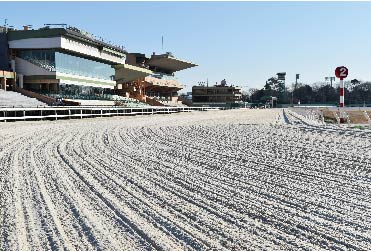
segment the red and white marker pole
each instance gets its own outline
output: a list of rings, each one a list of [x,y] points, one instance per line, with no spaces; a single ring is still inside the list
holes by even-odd
[[[340,78],[340,123],[345,123],[344,113],[342,112],[344,105],[344,83],[343,78]]]
[[[340,78],[340,109],[344,107],[345,105],[345,101],[344,92],[345,94],[344,88],[344,84],[343,79],[347,77],[348,73],[348,69],[344,66],[340,66],[342,67],[338,67],[335,69],[335,73],[336,77]],[[340,123],[344,123],[345,121],[344,115],[343,112],[340,111]]]
[[[344,84],[343,79],[340,79],[340,107],[344,107]]]

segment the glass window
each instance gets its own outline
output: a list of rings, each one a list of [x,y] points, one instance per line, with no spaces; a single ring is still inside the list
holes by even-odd
[[[23,50],[19,52],[19,57],[32,63],[40,67],[50,71],[55,71],[55,51],[53,50]]]
[[[53,50],[23,50],[19,52],[19,57],[32,63],[38,66],[50,71],[54,71],[81,76],[89,77],[107,80],[113,80],[114,78],[115,72],[111,65],[80,57],[68,54]]]
[[[57,71],[69,74],[77,75],[82,76],[102,79],[109,80],[113,80],[115,73],[114,69],[110,65],[83,58],[76,56],[71,55],[60,52],[55,52],[55,59]]]

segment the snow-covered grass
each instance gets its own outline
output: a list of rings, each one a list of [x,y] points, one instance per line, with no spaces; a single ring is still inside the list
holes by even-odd
[[[292,112],[284,112],[280,109],[264,110],[214,111],[132,117],[120,117],[62,121],[0,123],[0,250],[371,250],[371,134],[364,130],[354,130],[324,126],[306,121]]]

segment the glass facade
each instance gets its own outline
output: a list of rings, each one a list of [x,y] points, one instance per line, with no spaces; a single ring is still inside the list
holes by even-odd
[[[55,71],[63,73],[106,80],[113,80],[114,78],[115,72],[111,65],[94,61],[95,60],[86,59],[81,57],[68,54],[60,51],[54,50],[23,50],[19,52],[19,57],[50,71]]]
[[[56,68],[58,72],[82,76],[95,78],[107,80],[114,80],[115,71],[110,65],[79,57],[56,51],[55,56]]]
[[[55,56],[55,51],[53,50],[21,50],[18,56],[23,59],[28,61],[40,67],[50,71],[56,71]]]

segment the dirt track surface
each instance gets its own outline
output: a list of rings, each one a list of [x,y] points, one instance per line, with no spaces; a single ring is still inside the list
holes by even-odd
[[[369,132],[309,125],[278,110],[242,110],[198,112],[179,114],[47,122],[0,123],[0,250],[371,250],[371,136]]]
[[[347,114],[350,120],[350,123],[355,124],[368,124],[368,120],[367,119],[364,115],[364,110],[358,110],[360,111],[354,110],[346,110],[346,114]],[[326,116],[324,117],[333,121],[333,123],[337,123],[336,120],[334,113],[328,109],[324,108],[326,109],[322,109],[323,115]],[[339,116],[339,112],[335,110],[335,111],[338,117]],[[367,112],[369,116],[371,115],[370,111]]]

